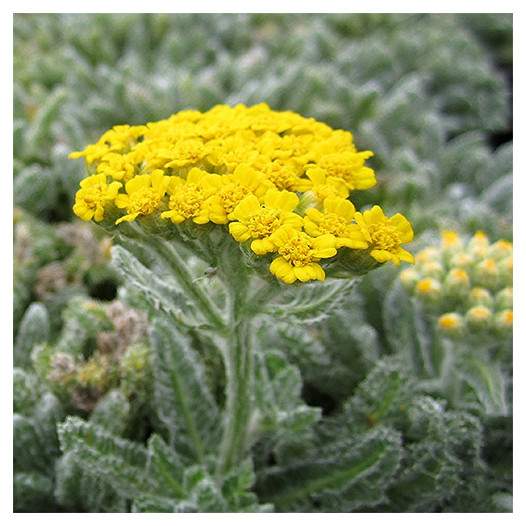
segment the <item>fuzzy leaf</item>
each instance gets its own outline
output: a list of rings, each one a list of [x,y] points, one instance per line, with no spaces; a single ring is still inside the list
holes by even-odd
[[[256,354],[256,395],[255,399],[257,408],[260,413],[261,426],[265,430],[274,430],[279,433],[288,432],[298,433],[320,418],[321,412],[320,408],[309,407],[304,404],[301,397],[302,380],[299,370],[294,366],[288,363],[282,354],[277,351],[266,351]]]
[[[155,394],[159,416],[169,432],[171,444],[182,454],[192,458],[203,458],[206,452],[216,448],[220,430],[219,413],[214,400],[206,385],[204,370],[185,336],[177,330],[176,321],[160,313],[152,323],[150,335],[154,352],[153,368],[155,381]]]
[[[336,279],[325,282],[311,282],[302,284],[296,287],[289,287],[283,291],[276,301],[270,304],[265,311],[275,317],[283,317],[291,322],[298,323],[312,323],[320,320],[326,317],[333,311],[339,307],[346,298],[355,284],[356,280],[339,280]]]
[[[159,435],[152,435],[148,442],[148,449],[150,456],[150,462],[149,467],[154,478],[158,481],[162,494],[168,497],[184,497],[185,493],[182,487],[182,483],[184,468],[184,463],[182,458],[167,444],[163,440]]]
[[[79,512],[98,513],[102,512],[117,513],[127,512],[126,499],[115,492],[107,480],[95,470],[81,468],[75,452],[68,452],[58,459],[56,466],[55,498],[59,504],[69,512]]]
[[[22,513],[41,512],[51,512],[58,511],[55,502],[53,494],[53,482],[52,478],[36,472],[20,472],[13,475],[13,511]]]
[[[23,416],[19,414],[15,414],[13,418],[13,460],[15,468],[31,471],[37,471],[48,476],[52,468],[51,464],[53,460],[47,456],[47,451],[45,445],[45,437],[40,436],[40,431],[33,419]]]
[[[440,343],[436,335],[434,328],[427,319],[415,299],[409,297],[398,280],[391,288],[385,297],[383,315],[387,339],[394,353],[406,355],[408,361],[418,374],[432,377],[436,376],[439,370],[441,353],[439,347]]]
[[[77,417],[69,416],[58,428],[61,449],[66,453],[72,453],[82,468],[98,476],[109,484],[117,493],[126,498],[132,498],[136,495],[143,492],[156,492],[151,479],[147,476],[148,454],[146,449],[139,444],[115,436],[103,428],[84,421]]]
[[[473,357],[466,357],[457,363],[458,373],[463,380],[467,383],[474,392],[484,413],[490,416],[507,416],[510,411],[509,403],[507,399],[507,384],[510,380],[506,377],[499,363],[486,363]]]
[[[121,435],[127,427],[131,409],[129,400],[123,392],[117,389],[113,389],[99,399],[91,413],[90,418],[91,422],[106,429],[116,435]]]
[[[399,466],[402,455],[400,436],[389,429],[378,427],[370,432],[345,438],[326,444],[318,450],[313,450],[302,460],[294,461],[287,465],[269,468],[261,473],[258,482],[258,493],[268,500],[274,503],[278,512],[294,512],[312,510],[318,512],[348,512],[380,503],[386,500],[384,492]]]
[[[41,303],[33,303],[28,308],[21,322],[14,348],[14,366],[27,367],[31,364],[31,354],[33,350],[38,344],[45,343],[49,337],[49,323],[46,309]]]
[[[36,214],[42,213],[48,210],[56,198],[57,190],[57,185],[53,174],[49,169],[37,164],[32,164],[23,168],[17,175],[13,183],[13,188],[14,204],[23,208]]]
[[[13,412],[28,415],[32,413],[34,407],[37,402],[40,395],[40,387],[37,378],[33,375],[24,370],[16,367],[13,371]]]
[[[462,487],[462,456],[466,459],[465,467],[468,480],[479,460],[477,446],[481,439],[481,426],[475,418],[467,414],[446,412],[441,404],[429,397],[422,397],[414,400],[408,414],[410,424],[405,437],[406,451],[400,471],[394,480],[388,493],[391,503],[382,511],[427,512],[437,511],[439,505],[447,501]]]
[[[117,245],[112,248],[112,258],[115,266],[127,285],[128,291],[127,295],[136,307],[147,311],[151,315],[160,310],[168,313],[184,325],[191,327],[208,327],[211,322],[193,301],[191,297],[167,266],[161,254],[132,240],[127,239],[119,241],[125,244],[127,248]],[[191,286],[199,287],[199,283]]]

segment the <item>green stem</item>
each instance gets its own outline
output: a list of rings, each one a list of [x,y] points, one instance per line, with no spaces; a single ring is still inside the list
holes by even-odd
[[[440,379],[441,387],[441,394],[454,408],[458,395],[458,378],[455,372],[455,354],[456,350],[454,345],[450,342],[445,342],[443,346],[443,355]]]
[[[221,443],[218,467],[218,476],[221,478],[231,470],[243,457],[248,445],[250,420],[252,415],[253,369],[253,361],[250,340],[249,324],[245,321],[239,321],[232,329],[224,354],[227,386],[226,391],[225,426]]]
[[[225,251],[225,255],[219,267],[224,283],[228,290],[230,298],[229,313],[229,330],[226,336],[226,344],[223,351],[223,357],[226,373],[226,400],[223,436],[220,447],[217,475],[220,480],[237,464],[241,461],[249,444],[249,429],[253,411],[254,371],[251,325],[253,314],[247,310],[247,294],[249,287],[249,278],[242,261],[237,260],[234,252]]]
[[[218,329],[224,327],[224,320],[214,303],[210,299],[202,289],[200,285],[188,271],[185,263],[174,248],[160,239],[158,248],[160,253],[165,256],[170,265],[171,270],[178,280],[183,286],[188,295],[192,298],[206,316],[209,321]]]

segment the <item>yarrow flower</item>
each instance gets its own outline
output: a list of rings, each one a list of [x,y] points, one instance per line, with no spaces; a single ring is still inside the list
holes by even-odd
[[[345,262],[355,257],[359,267],[364,257],[372,261],[364,269],[390,260],[397,266],[402,261],[414,262],[412,256],[399,245],[410,242],[413,234],[408,221],[399,213],[388,220],[378,206],[364,213],[357,212],[352,201],[354,192],[370,188],[376,184],[376,174],[365,162],[374,154],[370,151],[357,151],[350,133],[289,111],[272,111],[265,103],[249,107],[240,104],[234,107],[218,105],[205,112],[191,110],[179,112],[166,119],[140,126],[118,125],[104,133],[97,142],[69,155],[73,158],[84,158],[90,175],[80,183],[73,210],[81,219],[119,223],[136,221],[140,223],[149,215],[153,218],[148,224],[211,224],[208,228],[224,228],[238,243],[247,243],[255,255],[275,254],[269,271],[286,283],[325,279],[324,260],[341,257]],[[159,231],[170,232],[163,226]]]
[[[336,247],[339,248],[344,246],[356,249],[366,249],[368,246],[368,242],[358,224],[352,223],[355,212],[355,207],[349,200],[336,197],[332,198],[328,197],[323,201],[323,212],[315,208],[310,208],[306,210],[304,223],[306,232],[310,235],[316,237],[325,234],[331,234],[336,238],[335,243]]]
[[[86,178],[80,182],[81,189],[76,192],[76,201],[73,210],[75,214],[85,221],[89,221],[93,219],[96,221],[102,221],[107,203],[115,199],[119,190],[122,186],[122,183],[115,181],[108,184],[106,176],[102,174],[96,174]]]
[[[115,200],[115,205],[119,208],[126,208],[127,214],[116,221],[116,224],[126,221],[133,221],[140,215],[147,215],[151,214],[158,209],[160,203],[166,192],[169,181],[169,177],[165,176],[162,170],[156,170],[150,174],[139,175],[128,181],[125,185],[126,194],[118,194]]]
[[[289,225],[284,225],[270,236],[270,242],[274,244],[280,256],[272,261],[270,271],[279,278],[286,283],[292,283],[298,280],[303,282],[311,280],[325,280],[325,274],[322,267],[316,262],[323,258],[330,258],[336,254],[334,235],[326,234],[316,237],[312,237],[305,233],[301,232]]]
[[[236,241],[243,242],[252,239],[251,248],[256,254],[262,255],[275,250],[275,245],[270,238],[281,226],[287,225],[299,231],[303,225],[303,220],[301,216],[293,212],[299,201],[299,197],[294,193],[286,191],[270,190],[266,193],[262,204],[255,195],[246,196],[236,207],[233,215],[236,220],[229,224],[229,230]]]
[[[372,248],[370,253],[373,258],[380,263],[391,261],[398,266],[400,261],[415,262],[413,255],[399,245],[411,242],[413,238],[413,231],[409,222],[403,215],[399,213],[390,218],[387,218],[380,207],[376,205],[370,210],[363,213],[356,212],[355,217],[356,222],[359,226],[365,238],[370,244]]]

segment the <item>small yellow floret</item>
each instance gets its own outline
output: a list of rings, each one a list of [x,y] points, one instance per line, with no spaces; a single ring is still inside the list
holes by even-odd
[[[123,185],[119,182],[113,182],[108,185],[106,176],[102,174],[95,174],[84,179],[80,184],[81,188],[77,192],[73,211],[77,216],[86,221],[94,220],[101,221],[104,217],[104,213],[106,204],[116,198],[118,190]]]
[[[128,181],[125,185],[126,193],[117,195],[115,202],[117,207],[126,209],[127,214],[116,221],[116,224],[126,221],[132,221],[141,215],[148,215],[157,210],[168,186],[169,181],[169,177],[165,176],[162,170],[156,170],[151,174],[147,174],[139,175]]]
[[[392,218],[387,218],[380,207],[376,205],[372,209],[362,213],[356,211],[354,218],[361,230],[371,249],[370,255],[379,263],[391,261],[398,266],[400,261],[415,262],[413,255],[399,245],[411,242],[413,238],[413,231],[409,222],[402,214],[395,214]]]
[[[270,238],[280,256],[271,263],[270,271],[285,283],[292,283],[298,280],[303,282],[311,280],[325,280],[325,274],[322,267],[316,262],[323,258],[330,258],[336,254],[335,241],[334,236],[327,234],[314,238],[303,232],[300,232],[288,224],[279,228]]]

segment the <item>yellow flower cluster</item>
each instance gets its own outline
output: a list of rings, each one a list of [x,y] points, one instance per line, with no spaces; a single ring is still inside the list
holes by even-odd
[[[350,133],[288,111],[272,111],[265,103],[249,107],[240,104],[234,107],[219,105],[206,112],[182,111],[165,120],[141,126],[116,126],[102,135],[99,141],[80,152],[71,153],[70,158],[85,157],[90,175],[81,182],[73,210],[82,219],[100,221],[118,209],[124,212],[116,219],[115,224],[151,215],[177,224],[187,221],[202,224],[226,225],[235,241],[248,243],[255,254],[276,253],[270,267],[271,272],[286,283],[325,279],[325,273],[318,261],[334,257],[341,246],[366,251],[379,263],[390,261],[399,266],[401,260],[414,262],[413,256],[399,245],[412,241],[413,232],[408,220],[399,213],[388,219],[378,205],[363,213],[357,212],[350,199],[352,191],[372,188],[376,183],[375,172],[364,163],[373,154],[369,151],[357,151]]]
[[[438,314],[438,326],[442,331],[451,335],[462,334],[468,329],[472,332],[486,335],[492,332],[502,335],[510,335],[513,324],[513,243],[502,239],[491,244],[485,232],[479,231],[465,242],[455,231],[443,231],[440,245],[427,247],[416,255],[416,267],[402,271],[399,276],[402,283],[409,292],[417,296],[429,308]]]

